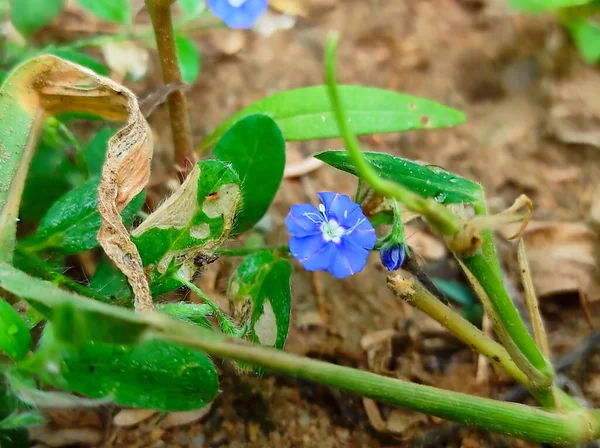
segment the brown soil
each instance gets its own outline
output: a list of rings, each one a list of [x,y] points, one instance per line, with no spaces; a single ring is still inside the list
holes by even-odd
[[[194,138],[198,141],[223,120],[242,107],[274,92],[322,83],[323,48],[330,29],[340,31],[339,76],[342,82],[385,88],[435,100],[466,112],[469,120],[457,129],[375,136],[362,139],[364,149],[379,150],[441,166],[483,184],[493,213],[506,209],[521,192],[527,194],[535,203],[534,220],[589,222],[600,171],[599,147],[585,139],[599,128],[592,104],[587,100],[600,83],[600,72],[583,64],[566,35],[551,16],[521,16],[509,10],[501,0],[311,0],[309,17],[299,19],[293,30],[281,31],[269,38],[243,32],[244,45],[232,56],[221,51],[231,32],[217,29],[197,36],[203,57],[201,77],[188,93]],[[209,414],[199,423],[156,433],[151,426],[106,431],[112,446],[303,447],[401,447],[432,446],[465,447],[536,446],[409,413],[379,407],[385,431],[373,429],[361,397],[279,376],[253,377],[224,374],[220,394]],[[499,372],[479,367],[477,356],[432,324],[428,318],[403,306],[386,288],[385,272],[374,255],[363,272],[340,282],[327,275],[312,276],[296,265],[292,286],[293,296],[292,326],[286,350],[343,364],[376,370],[393,376],[455,390],[495,397],[512,387],[510,380]],[[286,244],[287,238],[283,220],[291,203],[314,201],[315,191],[332,190],[352,195],[356,179],[325,166],[301,179],[285,180],[270,212],[275,227],[268,237],[269,244]],[[553,351],[558,357],[593,331],[575,294],[566,294],[561,299],[541,298]],[[595,406],[600,405],[600,359],[597,354],[581,361],[573,372],[573,379]],[[288,145],[288,162],[296,162],[320,150],[341,147],[339,140]],[[167,154],[170,148],[167,110],[161,106],[150,119],[158,137],[157,151]],[[360,340],[384,329],[392,335],[376,348],[382,364],[369,364]],[[454,277],[457,269],[447,255],[433,263],[430,269],[440,275]],[[223,292],[230,261],[216,264],[216,292]],[[515,268],[515,246],[501,243],[502,254],[509,267]],[[140,92],[151,86],[151,80],[133,87]],[[589,297],[599,296],[600,290],[587,289]],[[571,85],[583,86],[573,96]],[[598,309],[594,301],[589,307],[591,313]]]

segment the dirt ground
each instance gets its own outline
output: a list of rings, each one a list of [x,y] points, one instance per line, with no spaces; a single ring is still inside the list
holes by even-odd
[[[529,241],[532,268],[547,323],[552,351],[557,359],[594,332],[600,291],[595,281],[596,225],[600,220],[598,180],[600,176],[600,71],[583,64],[560,25],[550,16],[523,16],[509,10],[502,0],[308,0],[309,16],[298,19],[294,28],[271,36],[215,30],[196,35],[203,56],[201,76],[188,93],[194,138],[199,141],[220,122],[239,109],[267,95],[292,88],[322,83],[322,58],[327,34],[332,30],[340,31],[339,76],[342,82],[385,88],[435,100],[466,112],[469,121],[456,129],[363,137],[363,149],[377,150],[441,166],[483,184],[493,213],[503,210],[522,192],[532,198],[535,208]],[[101,416],[75,417],[73,427],[84,417],[101,420],[104,446],[201,447],[523,447],[536,445],[473,430],[410,412],[394,410],[353,395],[280,376],[254,377],[223,373],[220,395],[201,421],[163,431],[152,418],[133,427],[117,428],[109,422],[117,409],[103,409]],[[385,272],[374,255],[362,273],[342,281],[323,275],[312,276],[296,265],[292,285],[293,299],[292,324],[286,350],[421,383],[497,398],[514,386],[509,378],[486,364],[426,317],[400,303],[386,287]],[[355,178],[324,166],[302,178],[286,179],[269,214],[273,225],[266,238],[270,244],[286,244],[287,237],[283,221],[292,203],[315,201],[315,191],[331,190],[353,195]],[[424,227],[415,224],[408,233],[408,241],[429,263],[429,271],[441,277],[457,278],[458,268],[443,247]],[[571,390],[582,392],[592,405],[600,406],[600,352],[580,358],[568,371]],[[235,259],[216,262],[202,280],[216,296],[223,293]],[[160,107],[150,119],[157,136],[157,161],[171,150],[166,108]],[[342,147],[338,140],[288,145],[288,163],[297,163],[319,150]],[[517,300],[521,294],[517,275],[515,246],[500,238],[498,244]],[[149,79],[132,87],[140,94],[153,82]]]

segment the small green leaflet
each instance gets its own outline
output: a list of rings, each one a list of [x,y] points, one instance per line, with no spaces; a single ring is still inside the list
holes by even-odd
[[[464,122],[465,117],[463,113],[431,101],[387,90],[357,86],[344,85],[339,87],[341,98],[350,124],[354,133],[358,135],[398,132],[420,129],[444,128],[455,126]],[[201,148],[211,148],[231,126],[246,116],[259,113],[270,116],[279,126],[286,141],[291,141],[334,138],[341,136],[332,111],[327,92],[326,86],[315,86],[282,92],[258,101],[235,114],[221,125],[201,143]]]
[[[17,312],[10,304],[0,297],[0,353],[4,353],[14,359],[22,359],[29,352],[32,341],[30,333],[26,325]]]
[[[88,11],[102,19],[116,23],[125,24],[131,21],[131,9],[129,0],[78,0],[79,5],[84,9]]]
[[[79,187],[68,192],[51,207],[43,218],[36,233],[21,242],[22,247],[32,250],[43,250],[51,248],[64,254],[72,254],[84,251],[98,246],[97,234],[101,224],[101,219],[97,209],[99,179],[95,177]],[[142,191],[122,212],[123,221],[126,226],[131,224],[136,214],[144,203],[145,196]]]
[[[204,0],[179,0],[178,3],[180,7],[183,11],[187,19],[191,18],[198,15],[205,10],[206,6]]]
[[[238,326],[248,325],[250,341],[258,342],[262,345],[271,346],[282,349],[286,341],[290,321],[291,299],[290,283],[292,268],[287,261],[278,259],[272,252],[265,251],[246,256],[231,279],[228,293],[233,316]]]
[[[584,5],[590,2],[590,0],[508,0],[509,5],[516,9],[526,12],[532,13],[550,10],[554,10]]]
[[[89,287],[94,290],[103,295],[114,300],[122,301],[133,297],[133,293],[125,275],[116,267],[108,257],[104,256],[100,261],[92,278],[91,278]]]
[[[243,206],[236,219],[233,233],[240,233],[252,227],[264,216],[275,196],[282,180],[285,166],[285,141],[276,123],[266,115],[251,115],[242,119],[231,127],[220,140],[214,150],[214,154],[218,160],[231,165],[239,175],[242,188]]]
[[[366,159],[377,171],[380,177],[397,182],[412,191],[425,197],[433,198],[437,201],[444,204],[465,203],[473,203],[481,201],[483,197],[483,189],[479,184],[456,175],[436,166],[428,166],[384,153],[374,152],[363,152]],[[356,175],[356,171],[346,150],[330,150],[314,155],[317,159],[321,160],[335,168]]]
[[[573,19],[566,24],[576,44],[581,55],[587,64],[592,64],[597,63],[600,59],[600,24],[590,19]]]
[[[175,273],[189,280],[197,269],[195,263],[203,259],[210,258],[228,236],[241,198],[238,175],[225,163],[215,160],[204,160],[197,164],[177,191],[132,232],[132,240],[137,246],[143,263],[150,275],[153,297],[180,287],[180,283],[170,276]]]
[[[94,398],[109,398],[118,405],[163,411],[187,411],[201,408],[214,399],[218,390],[218,378],[214,365],[204,353],[161,340],[151,340],[134,346],[130,346],[95,343],[87,343],[75,348],[65,347],[62,351],[62,378],[56,382],[55,386]]]
[[[210,306],[206,304],[201,304],[182,302],[177,302],[173,303],[164,303],[156,305],[157,310],[164,313],[170,317],[186,322],[201,326],[210,330],[213,329],[211,324],[207,317],[212,314],[212,310]]]
[[[66,0],[11,0],[11,20],[16,29],[26,36],[30,35],[50,22],[56,16],[60,13],[64,6]]]
[[[200,71],[200,55],[193,41],[181,35],[176,35],[175,40],[180,69],[183,81],[188,84],[193,84],[197,78]]]

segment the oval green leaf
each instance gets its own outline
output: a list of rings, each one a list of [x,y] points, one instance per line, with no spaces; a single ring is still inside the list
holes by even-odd
[[[64,6],[66,0],[13,0],[10,2],[11,8],[11,20],[16,29],[26,36],[30,35],[50,22],[56,16],[60,13]]]
[[[84,9],[102,19],[116,23],[125,24],[131,20],[131,15],[130,0],[78,0],[79,5]]]
[[[383,89],[344,85],[338,87],[348,120],[354,133],[358,135],[398,132],[420,129],[445,128],[455,126],[464,122],[465,117],[463,113],[431,101]],[[334,138],[339,137],[340,133],[331,108],[326,86],[315,86],[282,92],[263,99],[235,114],[220,126],[202,142],[201,148],[211,148],[232,125],[248,115],[259,113],[270,116],[279,126],[286,141],[292,141]]]
[[[483,189],[478,183],[471,181],[449,172],[440,167],[423,165],[419,163],[384,153],[374,152],[364,152],[365,159],[377,170],[380,177],[397,182],[414,192],[428,198],[433,198],[437,201],[444,204],[465,203],[473,203],[481,201],[483,197]],[[357,176],[356,170],[346,150],[330,150],[315,155],[315,157],[333,167]]]
[[[215,367],[207,355],[201,352],[176,345],[165,341],[151,340],[135,346],[89,343],[75,349],[65,349],[62,360],[64,367],[62,373],[64,382],[55,385],[93,398],[111,398],[117,405],[165,411],[187,411],[201,408],[213,400],[218,391],[218,379]]]
[[[101,224],[101,219],[97,209],[99,179],[95,178],[70,191],[63,196],[51,207],[43,218],[36,233],[22,242],[22,247],[37,251],[51,248],[64,254],[72,254],[84,251],[98,246],[97,234]],[[136,214],[141,209],[146,195],[142,192],[128,205],[122,213],[123,221],[126,227],[131,224]]]
[[[518,10],[530,13],[543,12],[541,11],[553,10],[584,5],[590,3],[590,0],[508,0],[509,5]]]
[[[286,261],[278,259],[272,252],[263,251],[247,256],[237,270],[231,280],[229,288],[229,294],[236,323],[241,326],[247,325],[249,329],[249,338],[254,342],[282,349],[285,343],[289,328],[291,305],[291,295],[290,282],[292,270],[291,265]]]
[[[10,357],[14,359],[22,359],[29,352],[32,341],[29,330],[26,325],[17,312],[8,302],[0,297],[0,351],[5,353]]]
[[[243,205],[242,209],[237,215],[233,233],[240,233],[254,226],[264,215],[268,209],[278,189],[282,179],[285,166],[285,142],[277,123],[265,115],[251,115],[242,119],[231,127],[219,141],[214,151],[214,155],[221,161],[231,164],[240,177],[242,189]]]
[[[175,38],[176,47],[179,63],[179,65],[183,81],[188,84],[193,84],[197,78],[200,71],[200,55],[193,41],[181,35],[177,35]]]

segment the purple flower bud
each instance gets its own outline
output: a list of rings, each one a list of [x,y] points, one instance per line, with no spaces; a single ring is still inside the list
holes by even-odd
[[[322,202],[317,208],[309,204],[293,205],[290,212],[286,218],[286,225],[292,236],[289,241],[290,251],[295,258],[309,271],[321,270],[328,271],[337,278],[343,278],[361,271],[364,267],[370,250],[374,247],[376,240],[375,230],[363,213],[359,205],[355,203],[346,195],[329,192],[320,192],[319,196]]]
[[[207,0],[207,5],[213,14],[223,20],[228,27],[236,29],[247,29],[251,28],[258,18],[265,14],[268,8],[268,0]]]
[[[390,272],[399,269],[402,265],[404,261],[405,257],[405,248],[403,243],[388,242],[383,245],[380,250],[380,258],[382,263]]]

